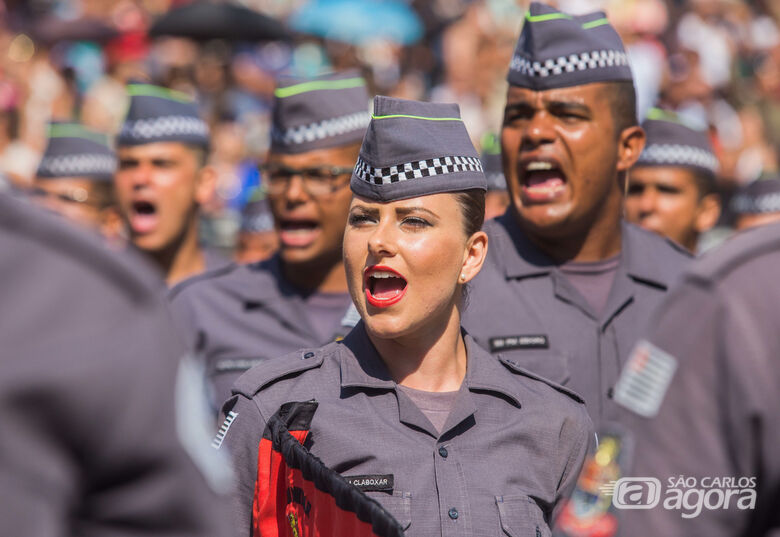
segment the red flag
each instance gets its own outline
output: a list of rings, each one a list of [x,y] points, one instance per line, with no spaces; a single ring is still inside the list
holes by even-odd
[[[259,445],[257,478],[255,488],[252,523],[254,537],[334,537],[339,536],[362,537],[400,537],[404,534],[401,526],[380,504],[349,483],[339,474],[326,466],[303,446],[308,435],[312,418],[317,408],[317,402],[285,403],[269,421]]]

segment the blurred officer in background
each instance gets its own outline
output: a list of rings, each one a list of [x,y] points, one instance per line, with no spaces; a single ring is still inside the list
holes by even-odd
[[[150,257],[161,270],[169,285],[207,270],[226,264],[225,260],[211,251],[200,247],[198,233],[199,207],[212,197],[215,186],[216,172],[206,164],[209,144],[209,132],[206,123],[199,117],[196,105],[184,94],[164,88],[147,84],[129,84],[130,106],[117,139],[117,151],[119,166],[115,182],[120,211],[127,228],[131,242]]]
[[[715,192],[718,161],[714,154],[706,132],[694,130],[686,125],[672,112],[652,108],[642,126],[647,136],[646,145],[637,162],[630,170],[627,194],[625,201],[625,216],[628,221],[673,240],[691,252],[696,253],[699,236],[714,227],[720,217],[721,209],[720,196]]]
[[[689,254],[667,240],[621,221],[626,172],[640,156],[645,136],[636,119],[634,86],[621,39],[601,12],[573,17],[542,4],[532,2],[511,64],[502,138],[503,168],[513,205],[506,214],[484,225],[491,245],[485,267],[474,281],[464,319],[464,327],[483,347],[511,358],[527,369],[570,387],[582,396],[597,427],[615,417],[616,410],[610,398],[621,365],[641,333],[644,323],[689,259]]]
[[[488,187],[485,200],[485,220],[489,220],[496,217],[503,215],[510,204],[510,201],[502,166],[500,139],[495,135],[491,133],[484,136],[481,142],[481,152],[480,159],[483,165]]]
[[[777,451],[780,444],[780,389],[780,288],[777,284],[780,261],[780,224],[775,223],[738,235],[696,262],[686,271],[682,284],[672,291],[655,316],[647,338],[639,343],[627,363],[616,388],[615,401],[625,406],[636,437],[634,464],[630,475],[659,479],[661,486],[659,504],[653,508],[621,511],[621,535],[678,537],[765,536],[780,534],[780,458]],[[689,487],[680,489],[686,495],[684,503],[675,502],[668,488],[682,476]]]
[[[109,146],[106,136],[75,123],[52,123],[48,128],[47,145],[37,171],[32,190],[38,196],[42,204],[81,225],[95,230],[110,238],[116,238],[119,232],[120,224],[115,205],[113,181],[117,165],[116,155]]]
[[[241,535],[257,535],[259,502],[268,483],[261,478],[269,468],[258,463],[258,444],[269,418],[287,401],[318,401],[306,443],[312,453],[387,509],[410,536],[549,535],[549,524],[573,486],[592,435],[592,425],[580,397],[519,368],[509,357],[496,358],[476,345],[461,329],[462,292],[481,267],[489,244],[483,231],[485,176],[456,105],[410,101],[378,96],[351,183],[353,198],[344,239],[344,260],[351,294],[362,319],[343,341],[300,351],[256,366],[238,380],[226,408],[224,445],[234,457],[238,483],[234,517]]]
[[[0,534],[11,536],[198,536],[209,537],[229,534],[221,497],[211,489],[226,491],[224,470],[206,442],[205,423],[193,402],[203,401],[202,384],[179,363],[185,352],[174,333],[171,319],[160,299],[159,283],[150,268],[128,253],[121,255],[109,252],[98,240],[25,201],[0,194],[0,277],[3,287],[0,309]]]
[[[774,222],[780,220],[780,176],[769,176],[755,180],[741,188],[732,199],[730,205],[731,212],[735,215],[735,227],[738,231]]]
[[[273,217],[268,199],[262,191],[258,189],[252,195],[249,202],[242,208],[240,227],[237,238],[235,258],[238,263],[248,263],[262,261],[269,258],[279,249],[279,237],[274,225]]]
[[[369,119],[367,94],[364,80],[355,72],[345,72],[307,80],[288,80],[278,83],[274,100],[272,142],[263,179],[267,185],[269,200],[280,242],[279,253],[263,263],[225,268],[184,282],[171,291],[172,305],[190,345],[205,356],[215,392],[214,403],[218,408],[229,396],[231,384],[247,369],[258,362],[283,355],[298,348],[316,346],[344,336],[358,320],[347,289],[342,260],[342,243],[351,195],[348,184]]]

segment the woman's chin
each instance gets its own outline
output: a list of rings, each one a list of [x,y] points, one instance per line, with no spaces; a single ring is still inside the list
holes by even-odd
[[[395,339],[409,334],[414,332],[415,327],[419,328],[419,323],[410,323],[408,319],[403,318],[403,316],[389,315],[388,312],[383,312],[373,315],[369,314],[364,321],[367,331],[374,337],[382,339]]]

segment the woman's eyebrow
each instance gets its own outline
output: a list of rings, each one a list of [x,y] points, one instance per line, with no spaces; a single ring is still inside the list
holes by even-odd
[[[373,216],[379,215],[379,209],[365,206],[361,205],[356,205],[351,208],[349,212],[359,212]]]
[[[426,208],[422,207],[400,207],[395,209],[398,216],[404,216],[408,215],[412,213],[419,212],[425,213],[429,215],[434,218],[439,219],[438,215],[432,211]]]

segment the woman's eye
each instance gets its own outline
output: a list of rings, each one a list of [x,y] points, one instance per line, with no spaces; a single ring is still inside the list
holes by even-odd
[[[367,215],[361,214],[350,214],[348,221],[350,225],[355,226],[370,222],[371,218]]]
[[[430,226],[429,222],[421,218],[417,217],[407,217],[402,220],[402,224],[407,227],[418,228],[422,228]]]

